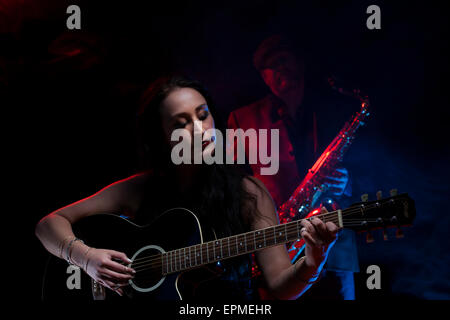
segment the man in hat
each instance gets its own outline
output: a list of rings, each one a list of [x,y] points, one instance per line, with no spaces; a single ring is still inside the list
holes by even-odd
[[[333,91],[325,78],[325,81],[307,68],[302,54],[295,50],[293,45],[283,36],[275,35],[263,41],[254,54],[254,65],[270,90],[270,94],[260,100],[231,112],[228,121],[228,127],[235,129],[279,129],[279,171],[273,175],[260,175],[262,163],[250,164],[253,174],[263,182],[271,194],[277,207],[287,201],[318,157],[337,134],[342,126],[359,107],[358,101]],[[329,256],[320,280],[302,298],[321,299],[340,299],[353,300],[355,296],[353,273],[359,271],[354,232],[347,230],[343,230]],[[329,188],[328,196],[332,197],[327,202],[333,206],[339,205],[335,199],[343,206],[352,194],[352,187],[347,169],[340,167],[326,180]]]

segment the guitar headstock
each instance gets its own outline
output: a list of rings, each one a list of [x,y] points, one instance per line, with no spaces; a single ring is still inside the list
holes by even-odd
[[[414,200],[409,197],[407,193],[401,194],[397,194],[397,189],[390,190],[390,197],[382,199],[382,192],[378,191],[376,195],[376,200],[370,201],[367,193],[361,196],[362,202],[356,203],[343,212],[343,217],[344,227],[352,229],[359,232],[367,232],[366,242],[373,242],[374,239],[370,231],[377,229],[382,229],[384,240],[387,240],[386,228],[397,228],[396,233],[397,238],[403,237],[402,226],[408,226],[412,224],[416,214]]]

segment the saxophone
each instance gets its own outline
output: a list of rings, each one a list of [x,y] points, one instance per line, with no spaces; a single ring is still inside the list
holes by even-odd
[[[361,106],[360,111],[353,115],[350,120],[346,123],[333,140],[317,160],[288,200],[278,208],[280,223],[286,223],[291,221],[310,217],[316,214],[320,213],[320,209],[316,209],[320,199],[327,189],[325,182],[325,178],[335,171],[338,166],[342,161],[345,153],[353,142],[355,134],[359,127],[363,126],[367,117],[370,115],[369,108],[369,100],[367,96],[363,96],[359,90],[348,91],[341,88],[336,88],[332,79],[328,79],[332,88],[343,94],[352,96],[359,99]],[[304,241],[300,240],[293,243],[288,251],[293,263],[298,258],[304,246]]]

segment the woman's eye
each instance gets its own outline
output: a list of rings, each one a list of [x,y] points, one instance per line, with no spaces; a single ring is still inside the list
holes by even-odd
[[[205,112],[199,115],[199,119],[201,120],[205,120],[209,115],[209,112],[205,111]]]
[[[176,129],[185,128],[186,124],[186,122],[176,122],[174,125],[174,126]]]

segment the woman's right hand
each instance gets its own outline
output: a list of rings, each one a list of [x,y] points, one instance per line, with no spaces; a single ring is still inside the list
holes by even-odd
[[[97,282],[110,289],[122,296],[123,294],[121,287],[128,285],[128,281],[134,277],[136,271],[116,261],[121,261],[128,265],[132,262],[124,253],[112,250],[102,249],[90,248],[86,255],[83,268],[86,273]]]

